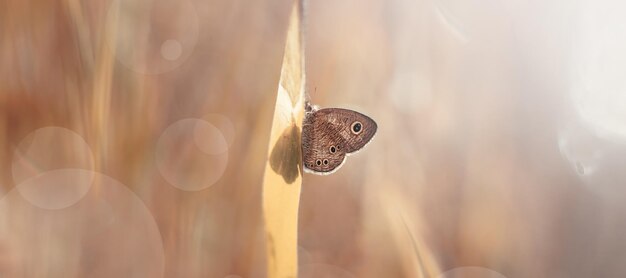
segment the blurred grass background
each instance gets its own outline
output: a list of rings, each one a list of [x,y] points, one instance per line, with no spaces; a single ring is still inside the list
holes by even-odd
[[[309,1],[306,34],[308,90],[314,103],[324,107],[349,107],[376,119],[380,131],[365,151],[349,158],[345,166],[333,176],[304,175],[299,222],[299,256],[301,277],[420,277],[425,269],[447,270],[475,265],[509,277],[621,277],[626,275],[624,185],[624,136],[606,138],[581,112],[571,89],[581,87],[572,77],[580,66],[577,45],[587,39],[588,17],[604,18],[604,12],[587,8],[615,2],[573,4],[565,1],[407,1]],[[261,202],[261,184],[291,1],[198,1],[138,0],[134,1],[24,0],[1,0],[0,9],[0,179],[2,232],[0,236],[0,274],[7,277],[152,277],[160,275],[159,266],[127,258],[162,252],[163,277],[265,277],[265,257]],[[16,195],[16,152],[34,130],[51,126],[67,128],[83,138],[93,153],[93,163],[86,163],[61,144],[49,144],[50,152],[39,152],[46,162],[29,170],[32,175],[62,167],[66,161],[115,179],[129,191],[114,189],[116,183],[98,176],[89,193],[74,206],[58,210],[38,210]],[[226,117],[233,127],[230,138],[226,128],[219,129],[229,143],[226,160],[200,159],[176,141],[161,141],[165,130],[184,118],[206,119],[210,113]],[[187,177],[186,183],[216,177],[220,179],[201,190],[182,190],[170,181]],[[163,245],[151,246],[159,237],[141,233],[152,225],[135,206],[143,203],[154,220]],[[611,36],[625,22],[616,19],[604,25]],[[623,135],[625,120],[617,103],[617,134]],[[104,223],[122,223],[107,230],[97,225],[99,215],[110,215]],[[618,67],[624,55],[614,51],[615,60],[590,57]],[[146,249],[133,249],[133,242],[148,240]],[[226,169],[212,173],[224,160]],[[624,99],[620,93],[609,100]]]

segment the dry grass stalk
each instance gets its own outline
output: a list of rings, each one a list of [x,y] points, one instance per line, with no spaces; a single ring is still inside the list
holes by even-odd
[[[302,178],[301,135],[304,101],[305,76],[304,69],[304,55],[301,37],[301,5],[296,2],[292,11],[288,29],[284,55],[269,144],[268,158],[264,175],[263,192],[263,203],[266,237],[268,272],[268,277],[297,277],[297,234],[298,212]]]

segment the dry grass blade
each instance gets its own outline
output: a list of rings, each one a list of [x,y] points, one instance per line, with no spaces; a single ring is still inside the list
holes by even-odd
[[[304,100],[305,77],[304,70],[304,55],[301,40],[301,4],[295,2],[290,18],[274,114],[269,144],[268,158],[264,175],[263,192],[263,204],[265,224],[268,270],[268,277],[297,277],[297,234],[298,212],[302,178],[301,155],[301,136]]]

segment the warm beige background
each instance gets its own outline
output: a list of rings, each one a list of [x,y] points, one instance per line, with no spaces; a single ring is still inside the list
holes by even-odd
[[[300,268],[303,277],[400,277],[417,277],[419,264],[445,271],[460,267],[461,277],[533,277],[620,277],[626,275],[626,194],[626,100],[623,74],[626,70],[624,6],[617,1],[572,1],[325,0],[308,2],[306,34],[308,89],[313,102],[323,107],[347,107],[366,113],[379,122],[378,134],[363,152],[351,157],[342,169],[332,176],[304,176],[300,215]],[[1,0],[0,5],[0,188],[0,277],[157,277],[264,277],[265,265],[261,210],[261,182],[291,1],[201,1],[137,0],[124,2],[64,0],[49,1]],[[60,210],[38,209],[19,195],[15,185],[44,172],[62,168],[79,168],[97,172],[88,194],[76,189],[78,203]],[[206,157],[164,134],[167,128],[185,118],[211,118],[214,113],[229,118],[216,134],[211,126],[194,135],[200,151],[229,145],[228,152]],[[184,187],[220,178],[200,191],[183,191],[171,183],[181,179]],[[39,143],[27,135],[49,125],[66,129],[48,129]],[[63,201],[50,190],[29,192],[52,202]],[[18,156],[29,149],[39,163]]]

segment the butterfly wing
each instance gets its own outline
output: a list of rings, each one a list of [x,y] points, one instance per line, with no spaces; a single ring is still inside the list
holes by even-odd
[[[323,174],[329,174],[333,172],[341,166],[345,159],[345,151],[340,147],[345,145],[345,141],[341,135],[337,132],[333,121],[326,117],[322,117],[316,112],[312,112],[307,115],[304,120],[303,126],[302,147],[305,170],[309,170],[314,173]]]
[[[314,172],[324,174],[333,172],[341,166],[345,160],[346,154],[354,153],[366,145],[373,137],[377,129],[376,123],[370,118],[362,114],[351,110],[335,108],[328,108],[318,110],[308,113],[304,120],[303,129],[303,148],[304,164],[305,168]]]

